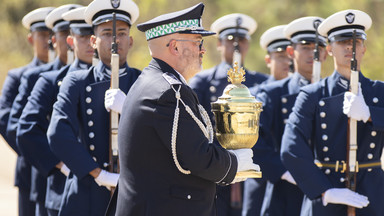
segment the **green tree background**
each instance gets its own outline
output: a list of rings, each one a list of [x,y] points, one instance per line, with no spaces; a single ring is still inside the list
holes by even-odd
[[[203,24],[205,28],[209,28],[212,22],[223,15],[240,12],[251,16],[258,22],[258,28],[252,36],[251,46],[245,61],[246,67],[252,70],[269,73],[264,61],[265,52],[260,48],[259,41],[261,34],[269,28],[277,25],[286,24],[295,19],[305,16],[319,16],[325,18],[338,11],[346,9],[358,9],[366,12],[372,17],[373,25],[368,32],[367,51],[363,60],[362,70],[365,75],[372,79],[384,80],[384,74],[380,63],[384,52],[383,33],[384,14],[384,0],[362,0],[358,1],[342,0],[247,0],[203,0],[206,6],[203,18]],[[71,3],[77,3],[87,6],[91,0],[56,0],[52,1],[36,0],[2,0],[2,6],[0,10],[0,27],[1,31],[0,38],[1,43],[0,50],[0,84],[2,84],[9,69],[25,65],[32,59],[32,51],[26,39],[28,32],[21,24],[22,17],[30,11],[39,7],[52,6],[58,6]],[[200,0],[135,0],[140,9],[140,16],[137,23],[146,21],[158,15],[183,9],[202,1]],[[133,27],[131,33],[134,39],[134,45],[129,54],[128,59],[129,65],[142,70],[151,60],[144,34]],[[216,49],[216,37],[207,37],[204,44],[207,50],[203,64],[204,68],[209,68],[220,62],[220,56]],[[333,71],[333,58],[328,57],[322,68],[322,76],[329,76]]]

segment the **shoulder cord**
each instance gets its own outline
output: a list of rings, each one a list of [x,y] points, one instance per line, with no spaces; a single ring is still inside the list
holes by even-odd
[[[191,174],[191,172],[182,168],[177,158],[176,147],[176,142],[178,125],[179,115],[180,110],[179,109],[179,100],[183,104],[186,110],[198,125],[205,136],[209,141],[209,143],[213,143],[213,129],[208,115],[204,108],[199,104],[198,107],[205,124],[208,126],[206,128],[201,121],[196,117],[188,105],[185,104],[181,98],[180,90],[181,88],[181,84],[178,89],[177,91],[172,85],[172,88],[175,92],[175,96],[177,100],[173,123],[172,131],[171,144],[172,154],[174,162],[179,171],[184,174]]]

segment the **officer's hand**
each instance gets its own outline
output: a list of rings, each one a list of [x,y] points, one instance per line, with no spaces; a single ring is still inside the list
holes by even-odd
[[[338,204],[342,204],[347,205],[358,208],[362,208],[368,206],[369,202],[368,198],[365,196],[352,191],[350,189],[344,188],[332,188],[327,190],[324,194],[322,201],[323,201],[323,205],[325,206],[329,203]]]
[[[104,105],[108,112],[110,112],[110,110],[112,110],[116,112],[121,113],[123,104],[126,97],[126,94],[122,91],[119,89],[110,89],[105,92],[105,96]]]
[[[60,169],[61,173],[62,173],[66,176],[68,176],[70,172],[70,169],[64,164],[63,164]]]
[[[357,120],[358,121],[362,121],[366,122],[368,121],[370,117],[370,113],[369,108],[366,104],[363,96],[360,83],[359,84],[359,88],[357,96],[350,92],[345,92],[344,96],[343,109],[343,113],[345,114],[349,117]]]
[[[97,178],[95,178],[95,182],[100,186],[104,186],[110,189],[110,187],[116,187],[118,181],[119,175],[120,174],[115,173],[111,173],[107,171],[103,170],[101,170],[101,171]]]
[[[260,169],[259,165],[253,163],[252,156],[253,158],[253,151],[250,149],[237,149],[235,150],[228,150],[231,152],[235,154],[238,162],[238,165],[237,172],[249,170],[253,170],[260,171]]]
[[[292,184],[296,185],[296,183],[294,179],[290,173],[289,171],[286,171],[281,177],[282,180],[285,180]]]

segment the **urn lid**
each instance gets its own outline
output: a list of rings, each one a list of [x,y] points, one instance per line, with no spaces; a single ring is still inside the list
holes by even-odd
[[[231,84],[227,85],[223,92],[223,95],[219,97],[218,101],[214,102],[215,103],[261,103],[256,100],[254,96],[251,95],[249,89],[244,85],[240,83],[244,81],[245,81],[245,70],[242,68],[239,69],[238,63],[236,61],[233,68],[234,69],[230,69],[227,74],[228,74],[228,80]]]

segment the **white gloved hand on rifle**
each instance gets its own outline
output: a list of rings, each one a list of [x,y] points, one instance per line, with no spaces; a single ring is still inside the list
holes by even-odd
[[[289,171],[286,171],[281,177],[282,180],[285,180],[292,184],[296,185],[296,183],[292,175],[291,175]]]
[[[253,153],[252,149],[237,149],[235,150],[228,150],[231,152],[236,156],[238,164],[237,171],[238,172],[249,170],[253,170],[260,171],[260,169],[259,165],[253,163],[252,156],[253,158]],[[245,178],[236,178],[230,183],[234,183],[244,181],[247,179]]]
[[[68,176],[70,172],[70,169],[64,164],[63,164],[60,169],[61,173],[65,175],[66,176]]]
[[[119,89],[108,89],[105,93],[105,95],[104,104],[107,111],[110,112],[110,110],[120,113],[121,113],[125,98],[126,98],[126,94],[122,91]]]
[[[323,204],[325,206],[329,203],[338,204],[342,204],[347,205],[358,208],[362,208],[368,206],[369,202],[368,197],[359,194],[349,189],[345,188],[332,188],[327,190],[324,194],[322,198]]]
[[[358,92],[357,96],[351,92],[345,92],[344,96],[343,107],[343,113],[347,115],[349,117],[358,121],[362,121],[366,122],[368,121],[370,117],[370,113],[369,108],[365,102],[362,92],[361,85],[359,82]]]
[[[116,187],[118,181],[119,175],[118,173],[112,173],[105,170],[101,170],[101,171],[97,178],[95,178],[95,182],[100,186],[104,186],[108,188],[110,191],[110,187]]]

